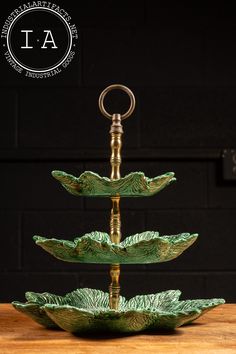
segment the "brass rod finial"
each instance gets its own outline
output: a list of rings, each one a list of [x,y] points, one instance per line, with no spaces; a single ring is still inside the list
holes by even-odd
[[[119,134],[123,134],[123,128],[121,122],[121,115],[116,113],[112,115],[112,122],[110,130],[111,135],[112,133]]]
[[[99,108],[102,114],[106,117],[113,120],[113,117],[117,114],[112,114],[108,113],[104,107],[104,99],[108,92],[117,89],[119,89],[127,93],[130,99],[130,106],[126,113],[120,115],[121,120],[123,120],[129,117],[133,112],[135,108],[135,97],[132,91],[127,87],[121,84],[113,84],[104,89],[100,95],[99,98],[98,102]]]

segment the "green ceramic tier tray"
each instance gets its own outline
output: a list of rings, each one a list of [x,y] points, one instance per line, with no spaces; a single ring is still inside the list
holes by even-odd
[[[179,290],[170,290],[155,294],[143,295],[139,295],[127,300],[124,297],[120,297],[119,310],[113,310],[109,308],[109,294],[98,290],[85,288],[76,290],[63,296],[59,296],[48,293],[40,293],[26,292],[27,303],[13,302],[12,304],[19,311],[24,313],[40,324],[46,327],[51,328],[59,327],[65,330],[73,333],[94,332],[103,331],[108,332],[125,332],[129,333],[142,331],[146,330],[155,331],[166,329],[172,329],[191,322],[196,319],[207,311],[225,302],[223,299],[203,299],[179,301],[181,293]]]
[[[114,196],[129,197],[138,197],[151,196],[157,193],[176,179],[173,172],[169,172],[165,174],[152,178],[145,177],[144,172],[133,172],[124,177],[117,180],[112,180],[106,177],[102,177],[93,172],[87,171],[81,174],[78,178],[66,173],[62,171],[52,171],[52,176],[57,179],[68,192],[76,196],[85,196],[108,197]]]
[[[110,264],[114,263],[127,264],[142,264],[164,262],[169,261],[177,257],[186,249],[194,243],[198,236],[198,234],[193,234],[185,233],[169,236],[159,236],[159,232],[148,231],[130,236],[119,244],[112,243],[108,234],[103,232],[95,231],[76,238],[75,237],[74,241],[60,240],[53,238],[49,239],[41,236],[34,236],[35,243],[60,260],[71,262]]]

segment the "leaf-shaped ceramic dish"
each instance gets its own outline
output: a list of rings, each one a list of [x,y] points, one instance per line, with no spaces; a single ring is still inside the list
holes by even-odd
[[[76,238],[73,241],[61,240],[53,238],[49,239],[44,237],[38,236],[33,237],[37,245],[41,246],[45,250],[57,258],[64,261],[72,262],[110,264],[114,263],[127,264],[138,264],[157,263],[169,261],[177,257],[197,239],[198,234],[193,234],[185,233],[169,236],[159,236],[159,232],[148,231],[130,236],[119,244],[112,243],[108,234],[99,231],[95,231]]]
[[[92,196],[109,197],[118,195],[122,197],[135,197],[152,196],[161,190],[176,179],[173,172],[171,172],[152,178],[145,177],[144,172],[133,172],[124,177],[117,180],[112,180],[106,177],[102,177],[97,174],[90,171],[86,171],[79,176],[78,178],[66,173],[62,171],[52,171],[52,176],[59,181],[68,192],[76,196]]]
[[[47,293],[38,294],[31,292],[26,293],[27,303],[14,302],[12,304],[16,309],[24,313],[40,324],[46,327],[59,327],[67,331],[74,333],[105,331],[118,332],[127,332],[129,333],[147,330],[156,331],[160,329],[172,329],[191,322],[207,311],[225,302],[224,299],[203,299],[179,301],[181,293],[179,290],[170,290],[155,294],[143,295],[136,296],[128,301],[124,297],[120,297],[119,310],[113,310],[109,308],[109,294],[95,289],[78,289],[64,296],[59,296]]]

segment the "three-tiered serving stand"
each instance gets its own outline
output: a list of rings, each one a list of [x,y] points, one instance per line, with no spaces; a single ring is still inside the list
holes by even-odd
[[[147,231],[127,237],[121,243],[120,197],[152,196],[175,180],[174,173],[170,172],[154,178],[147,178],[143,172],[133,172],[122,178],[120,174],[122,140],[123,128],[121,122],[133,113],[135,106],[135,98],[131,90],[123,85],[116,84],[108,87],[102,92],[99,98],[99,107],[104,116],[112,120],[110,132],[111,136],[111,174],[110,178],[100,176],[94,172],[84,171],[78,178],[61,171],[53,171],[52,174],[68,192],[76,196],[109,197],[112,202],[110,222],[110,234],[103,232],[95,231],[76,238],[72,241],[34,236],[35,243],[60,260],[71,262],[111,264],[110,269],[111,282],[108,293],[99,290],[86,288],[77,289],[63,296],[46,293],[26,292],[27,303],[13,302],[15,308],[29,316],[38,323],[49,328],[59,327],[67,331],[75,333],[98,331],[127,332],[137,332],[145,330],[172,329],[193,321],[207,311],[225,302],[223,299],[216,299],[178,300],[181,294],[179,290],[164,291],[156,294],[139,295],[127,300],[120,294],[120,264],[143,264],[163,262],[171,260],[177,257],[197,239],[198,234],[185,233],[169,236],[161,236],[155,231]],[[120,89],[126,92],[130,99],[130,107],[125,114],[109,114],[104,107],[104,99],[107,93],[114,89]]]

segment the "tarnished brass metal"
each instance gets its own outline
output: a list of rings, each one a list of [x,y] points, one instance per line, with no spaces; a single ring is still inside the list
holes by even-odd
[[[121,237],[121,229],[120,210],[119,205],[120,201],[120,197],[113,197],[111,198],[112,202],[111,216],[110,223],[110,237],[112,242],[117,244],[120,243]]]
[[[122,144],[122,139],[123,130],[121,120],[125,119],[131,115],[135,107],[135,97],[130,89],[123,85],[116,84],[107,87],[100,95],[99,100],[99,106],[100,110],[104,116],[112,120],[112,124],[110,129],[111,141],[111,156],[110,160],[111,168],[111,180],[120,179],[121,152]],[[107,93],[114,89],[120,89],[124,91],[129,95],[130,101],[130,106],[127,112],[122,115],[117,113],[111,114],[106,111],[104,107],[104,99]],[[110,237],[112,241],[117,244],[120,243],[121,237],[121,233],[120,202],[120,195],[116,195],[111,197],[112,205],[110,221]],[[111,308],[117,310],[119,306],[120,288],[119,280],[120,274],[120,264],[111,264],[110,269],[111,283],[109,287],[109,295],[110,299],[109,303]]]
[[[98,102],[101,113],[106,117],[110,119],[113,119],[113,114],[108,113],[104,107],[104,99],[107,93],[112,90],[117,89],[119,89],[127,93],[130,99],[130,106],[126,113],[122,114],[121,116],[121,120],[128,118],[132,113],[134,111],[135,105],[135,97],[132,91],[127,87],[123,85],[119,84],[113,84],[104,89],[100,95],[99,100]]]
[[[111,166],[111,180],[119,179],[120,177],[121,153],[122,141],[121,139],[123,131],[121,123],[121,114],[113,114],[112,119],[112,123],[110,131],[111,137],[111,156],[110,160]],[[110,236],[111,240],[115,243],[119,243],[121,239],[121,229],[120,206],[119,208],[120,200],[120,196],[111,197],[112,203],[111,215],[110,222]],[[120,274],[120,264],[112,264],[110,268],[111,283],[109,288],[110,302],[110,307],[113,309],[118,309],[119,304],[120,288],[119,280]]]
[[[119,114],[113,114],[112,123],[110,131],[111,137],[111,156],[110,160],[111,166],[111,177],[110,177],[112,180],[120,178],[120,174],[121,156],[122,141],[121,138],[123,133],[123,129],[121,123],[121,115]]]

